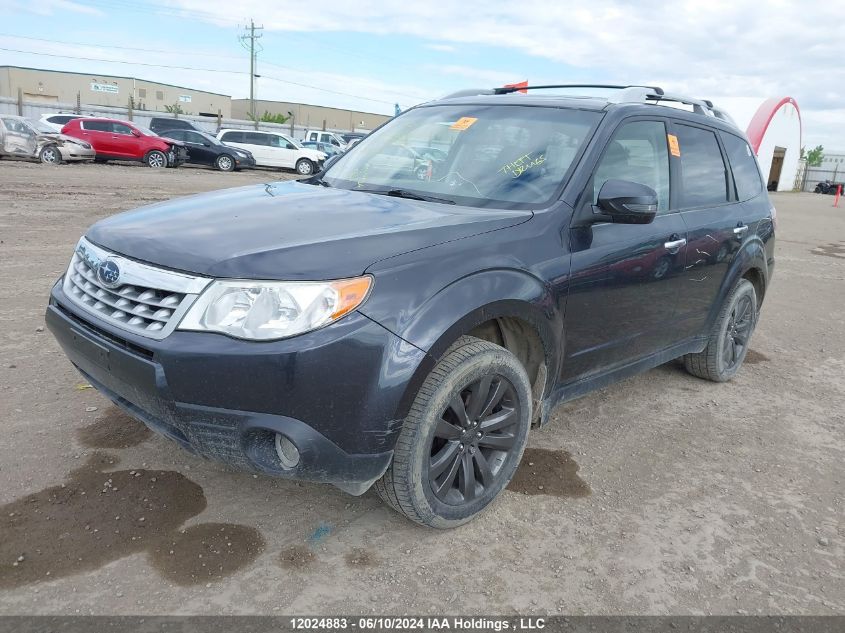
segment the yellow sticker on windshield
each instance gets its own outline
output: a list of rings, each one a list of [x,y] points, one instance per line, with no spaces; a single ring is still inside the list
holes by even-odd
[[[478,120],[474,117],[462,117],[450,126],[450,129],[457,130],[466,130]]]
[[[677,136],[668,133],[667,137],[671,154],[676,157],[680,157],[681,155]]]

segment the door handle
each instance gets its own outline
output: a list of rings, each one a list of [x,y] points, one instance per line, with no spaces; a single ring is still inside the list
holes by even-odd
[[[738,226],[733,229],[733,231],[736,236],[741,238],[747,231],[748,230],[748,226],[741,223]]]
[[[668,250],[670,254],[676,254],[680,248],[686,245],[687,241],[685,238],[682,238],[671,241],[665,242],[664,247]]]

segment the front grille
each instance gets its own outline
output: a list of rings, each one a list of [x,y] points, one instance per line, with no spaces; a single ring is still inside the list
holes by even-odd
[[[175,328],[182,316],[209,280],[154,267],[110,253],[82,239],[77,247],[65,276],[64,287],[65,294],[77,304],[107,322],[120,328],[148,337],[160,339],[166,336]],[[108,286],[98,277],[98,266],[105,260],[113,261],[120,271],[117,284]]]

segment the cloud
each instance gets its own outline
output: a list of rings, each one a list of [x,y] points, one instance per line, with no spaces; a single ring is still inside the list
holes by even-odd
[[[104,15],[102,11],[94,7],[67,0],[37,0],[26,2],[17,2],[13,0],[10,9],[35,13],[41,15],[55,15],[64,12],[72,12],[87,15],[100,16]]]
[[[458,49],[453,45],[443,44],[431,43],[425,45],[426,48],[437,51],[442,52],[454,52]]]
[[[517,73],[505,71],[485,69],[459,65],[429,65],[425,68],[433,72],[437,72],[448,75],[453,75],[468,78],[472,83],[472,87],[500,86],[509,83],[517,82],[522,80]]]
[[[357,32],[381,35],[405,35],[429,40],[435,31],[439,46],[458,46],[471,52],[473,46],[506,49],[591,72],[595,80],[627,83],[656,82],[669,90],[717,100],[721,96],[794,96],[813,122],[815,111],[842,112],[838,104],[845,102],[845,72],[841,63],[841,43],[826,36],[822,25],[840,24],[843,15],[839,4],[819,1],[800,3],[776,1],[761,4],[758,0],[683,0],[671,3],[651,0],[629,3],[618,0],[594,0],[588,5],[567,1],[526,0],[516,3],[504,0],[441,0],[435,3],[324,0],[319,12],[296,0],[278,0],[270,5],[262,0],[240,0],[238,7],[240,13],[257,16],[268,30]],[[230,0],[173,0],[174,4],[197,12],[198,19],[218,19],[232,14]],[[845,147],[845,132],[839,132],[839,144]]]

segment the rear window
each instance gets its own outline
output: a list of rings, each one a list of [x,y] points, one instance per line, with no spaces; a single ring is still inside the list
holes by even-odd
[[[727,176],[726,168],[718,142],[714,132],[700,128],[675,124],[675,131],[678,141],[682,171],[682,186],[680,206],[685,208],[722,204],[728,202]]]
[[[56,116],[48,117],[47,121],[54,124],[61,124],[63,125],[74,119],[79,117],[61,115]]]
[[[112,122],[107,121],[87,120],[89,121],[83,121],[81,125],[83,129],[92,131],[113,132]]]
[[[754,197],[762,191],[763,187],[762,177],[750,146],[745,140],[731,134],[723,133],[722,138],[733,173],[734,182],[739,200],[744,201]]]
[[[189,122],[176,119],[158,118],[153,118],[150,125],[162,130],[173,129],[178,129],[182,130],[189,129],[193,129],[193,127]]]
[[[226,142],[244,143],[244,133],[239,131],[229,131],[231,132],[226,132],[221,136],[221,141]]]

